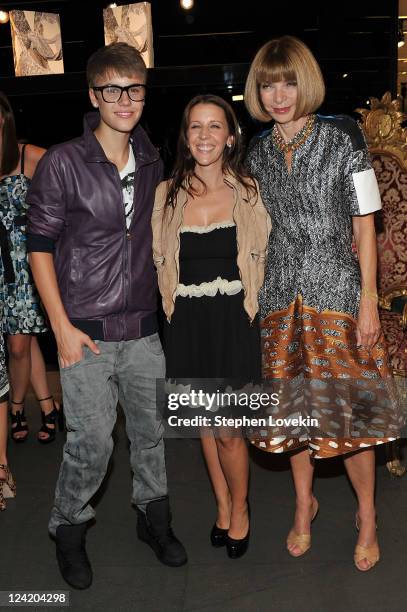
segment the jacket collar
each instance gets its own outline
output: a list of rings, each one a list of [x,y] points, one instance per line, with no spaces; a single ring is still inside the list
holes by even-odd
[[[234,174],[229,173],[225,175],[225,182],[230,185],[231,185],[235,192],[236,193],[238,193],[240,197],[243,201],[247,202],[249,201],[248,199],[246,190]]]
[[[94,134],[94,131],[98,125],[100,120],[100,114],[97,112],[89,112],[84,117],[84,130],[83,137],[85,142],[86,160],[89,162],[104,162],[108,161],[103,149]],[[152,144],[143,128],[138,124],[131,133],[131,139],[133,150],[136,160],[137,167],[157,161],[159,158],[159,154],[157,150]]]

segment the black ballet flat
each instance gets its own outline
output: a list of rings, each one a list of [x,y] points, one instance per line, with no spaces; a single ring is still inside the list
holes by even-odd
[[[240,539],[233,539],[226,535],[226,545],[228,557],[232,559],[236,559],[242,557],[247,551],[249,543],[250,535],[250,526],[247,533],[247,534],[244,538]]]
[[[248,502],[248,507],[249,527],[247,533],[245,537],[241,539],[234,539],[227,535],[226,536],[226,545],[228,557],[232,559],[236,559],[242,557],[247,551],[249,545],[250,535],[250,519],[251,517],[250,506]]]
[[[210,536],[210,540],[213,547],[218,548],[222,547],[226,545],[228,529],[223,529],[218,527],[215,523],[211,531]]]

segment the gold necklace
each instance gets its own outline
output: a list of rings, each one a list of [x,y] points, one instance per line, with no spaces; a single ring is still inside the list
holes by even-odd
[[[315,115],[311,113],[308,117],[304,126],[294,137],[294,138],[287,142],[284,140],[278,129],[277,124],[274,125],[272,135],[273,142],[277,148],[285,154],[293,151],[299,148],[307,139],[312,132],[315,122]]]

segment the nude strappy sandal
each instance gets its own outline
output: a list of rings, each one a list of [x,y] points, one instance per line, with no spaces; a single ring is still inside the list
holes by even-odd
[[[296,557],[302,556],[304,554],[310,549],[311,545],[311,534],[297,534],[293,529],[289,532],[286,543],[288,547],[290,545],[295,545],[299,548],[301,552],[297,554],[293,554],[289,549],[288,551],[291,556]],[[319,508],[318,501],[315,499],[314,511],[311,519],[311,523],[313,522],[318,512]]]
[[[365,547],[360,545],[356,545],[354,553],[354,561],[356,568],[360,571],[365,572],[371,570],[376,564],[380,558],[380,552],[379,547],[377,541],[373,546]],[[359,564],[365,558],[370,564],[370,566],[366,568],[360,567]],[[359,531],[359,526],[358,515],[355,518],[355,523],[357,531]],[[376,527],[377,530],[377,524]]]

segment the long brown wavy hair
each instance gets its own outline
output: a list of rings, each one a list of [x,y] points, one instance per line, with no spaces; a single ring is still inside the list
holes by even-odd
[[[231,106],[221,97],[211,94],[202,94],[194,97],[187,105],[183,113],[177,147],[177,155],[172,175],[170,179],[166,200],[166,206],[175,208],[177,196],[181,186],[192,197],[199,195],[198,190],[193,187],[192,180],[196,179],[201,182],[205,191],[206,187],[204,181],[195,174],[195,161],[189,149],[187,134],[191,110],[198,104],[212,104],[218,106],[224,111],[230,135],[234,137],[231,148],[226,146],[223,152],[223,159],[222,170],[224,175],[230,174],[234,176],[241,185],[245,188],[248,200],[252,197],[257,198],[257,190],[255,182],[243,166],[243,151],[241,131],[235,114]]]
[[[20,157],[20,153],[17,140],[15,122],[13,111],[8,98],[0,91],[0,115],[2,119],[0,154],[0,175],[9,175],[13,169],[17,166]]]

